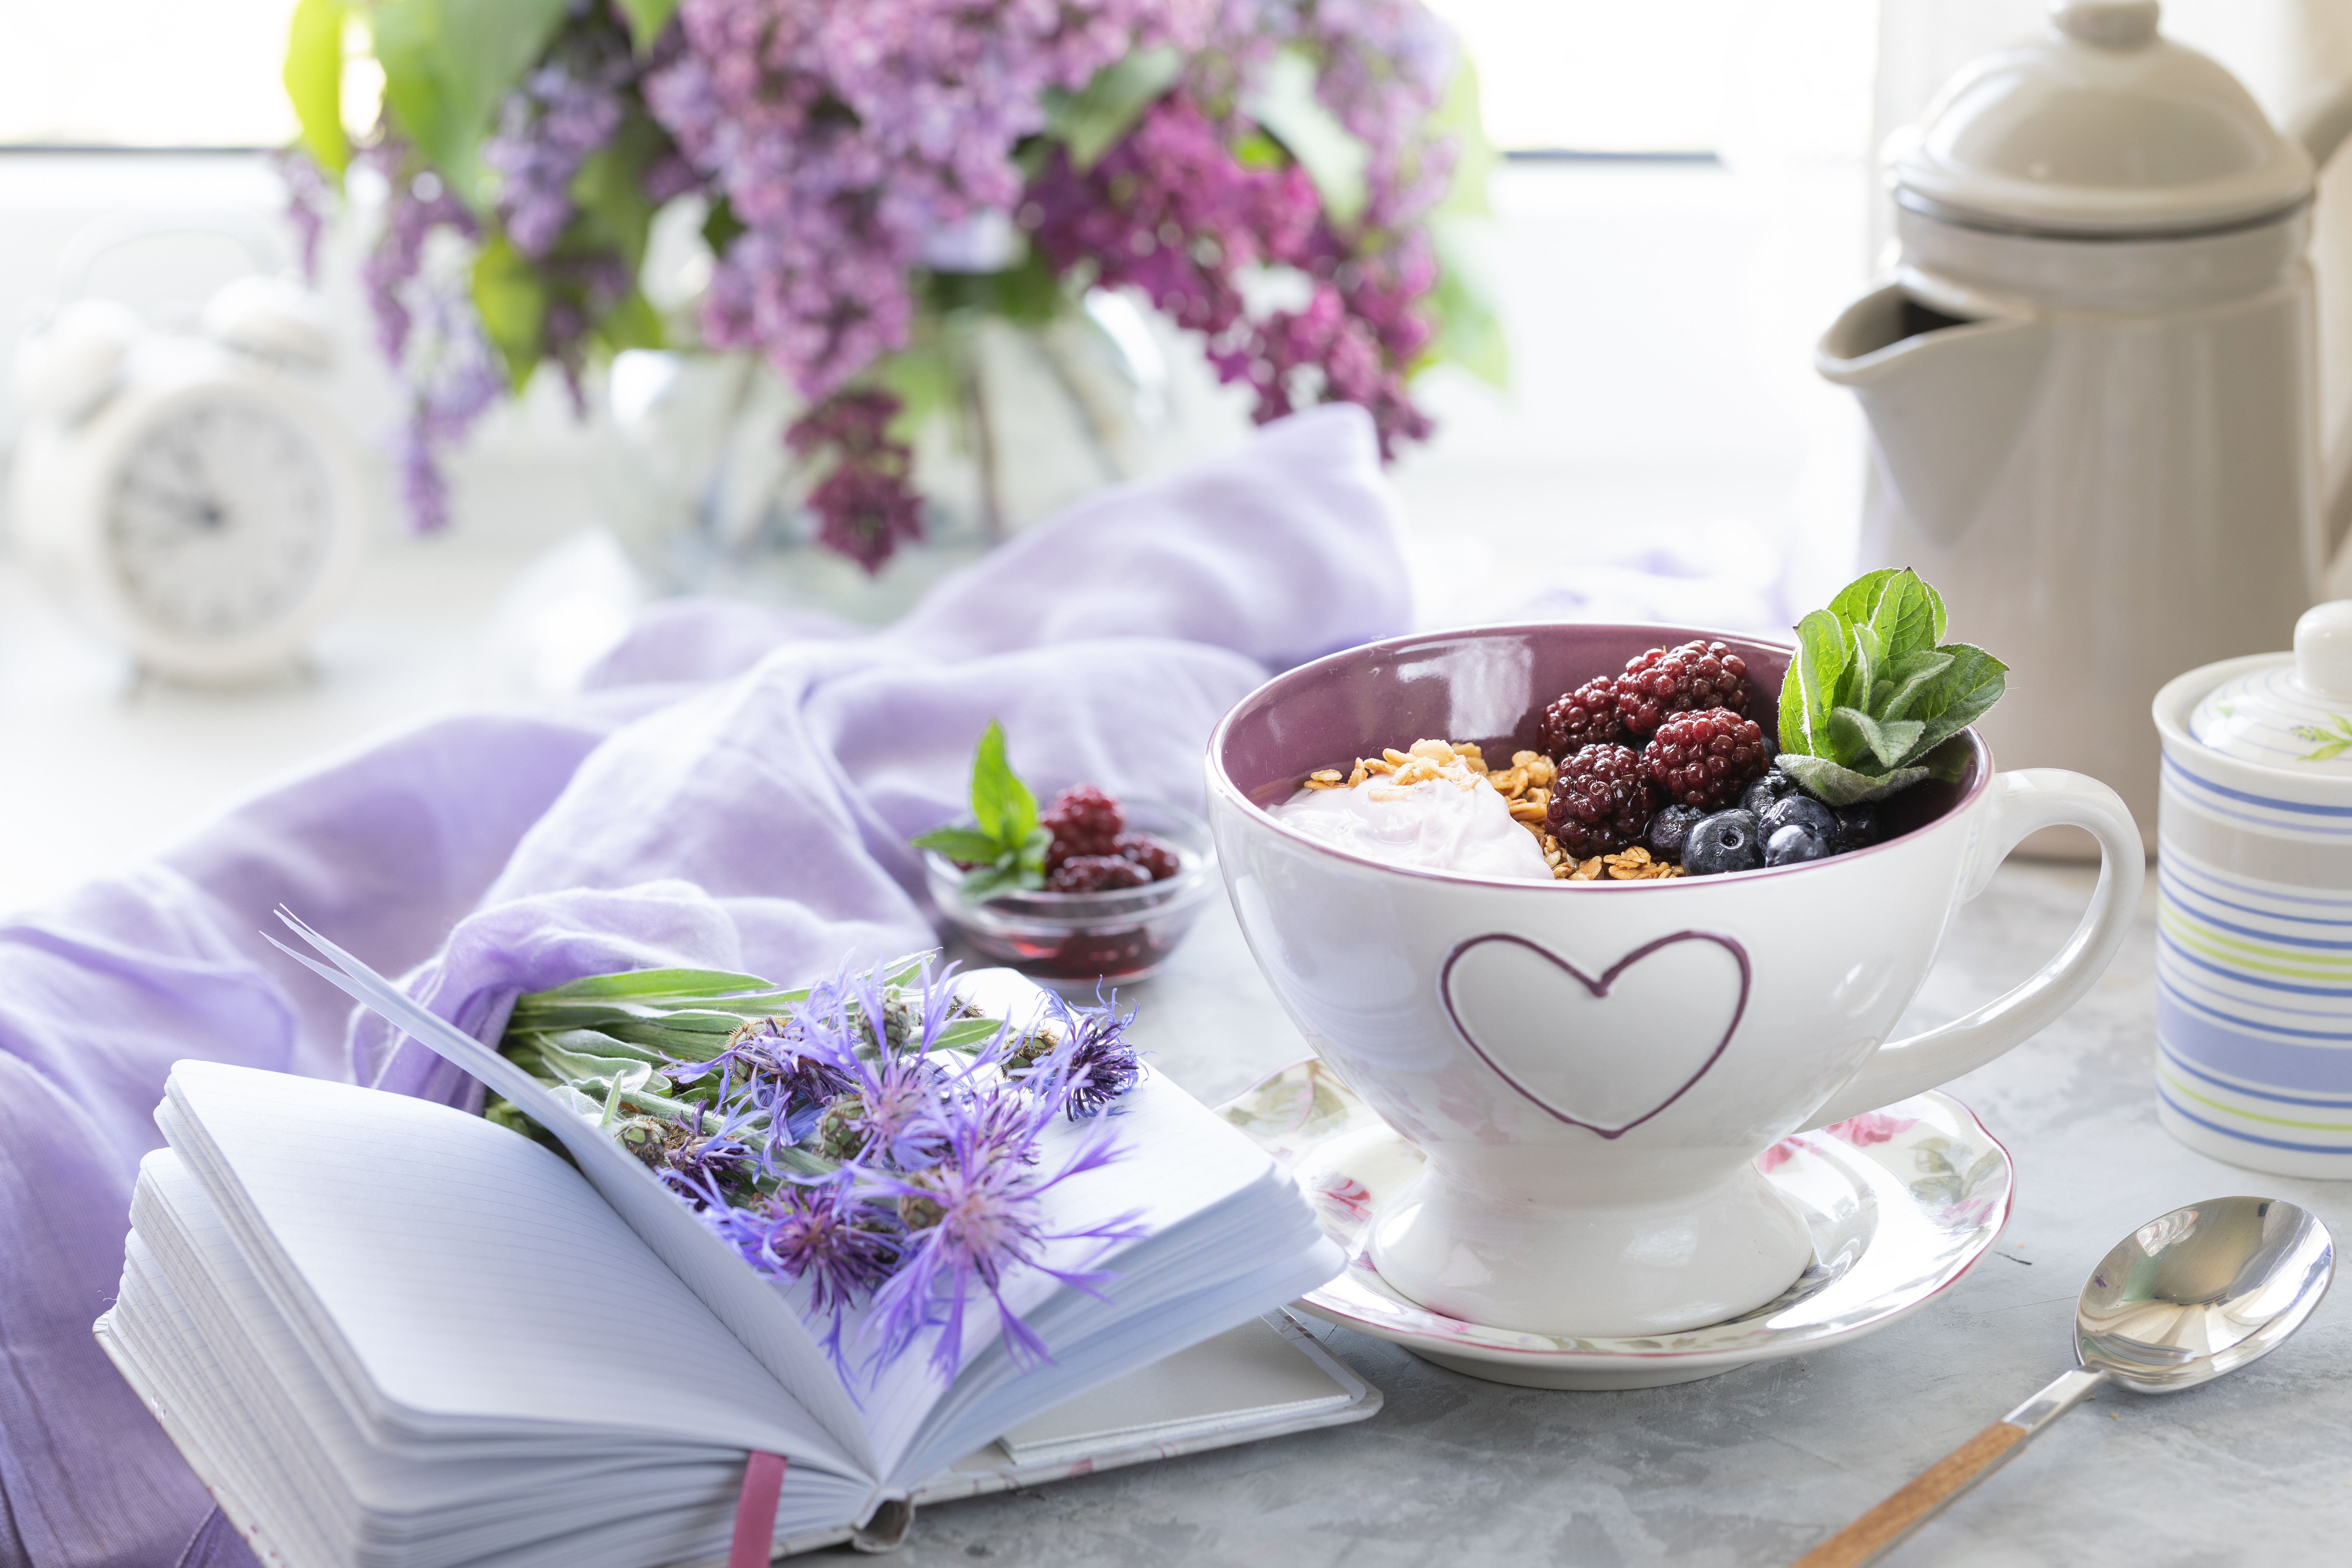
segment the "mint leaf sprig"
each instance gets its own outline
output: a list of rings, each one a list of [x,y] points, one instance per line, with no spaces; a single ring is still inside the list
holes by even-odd
[[[1040,826],[1035,797],[1009,766],[1001,723],[992,720],[975,748],[970,795],[973,826],[946,826],[910,839],[911,845],[971,866],[961,884],[961,896],[966,903],[978,903],[1012,890],[1041,890],[1045,885],[1045,859],[1052,836]]]
[[[1937,592],[1908,569],[1881,569],[1857,579],[1796,626],[1798,651],[1785,676],[1780,701],[1780,767],[1809,793],[1834,807],[1883,798],[1930,776],[1943,776],[1958,766],[1958,755],[1937,756],[1937,749],[1990,708],[2005,691],[2006,666],[1973,645],[1944,642],[1947,610]]]

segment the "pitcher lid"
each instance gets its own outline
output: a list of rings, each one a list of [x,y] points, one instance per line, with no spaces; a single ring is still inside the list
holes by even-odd
[[[2294,655],[2225,681],[2200,700],[2188,721],[2189,734],[2202,745],[2244,761],[2334,775],[2352,775],[2352,600],[2337,600],[2307,610],[2296,625]]]
[[[1953,219],[2053,235],[2107,236],[2178,233],[2231,226],[2283,214],[2311,198],[2315,167],[2305,149],[2276,130],[2245,87],[2212,58],[2159,36],[2158,0],[2053,0],[2045,34],[1979,58],[1949,81],[1890,159],[1899,200]]]

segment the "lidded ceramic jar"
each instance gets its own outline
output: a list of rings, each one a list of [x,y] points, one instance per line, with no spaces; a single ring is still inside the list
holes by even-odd
[[[2159,1121],[2180,1141],[2211,1156],[2254,1169],[2307,1177],[2352,1177],[2352,599],[2317,605],[2297,622],[2293,654],[2263,654],[2207,666],[2171,680],[2156,698],[2153,712],[2164,755],[2159,810],[2158,1005]]]

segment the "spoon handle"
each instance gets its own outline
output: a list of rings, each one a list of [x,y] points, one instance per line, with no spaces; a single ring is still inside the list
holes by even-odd
[[[1955,1499],[2005,1462],[2047,1423],[2072,1407],[2106,1381],[2106,1373],[2077,1369],[2067,1372],[2000,1420],[1987,1426],[1861,1518],[1799,1560],[1791,1568],[1860,1568],[1874,1561]]]

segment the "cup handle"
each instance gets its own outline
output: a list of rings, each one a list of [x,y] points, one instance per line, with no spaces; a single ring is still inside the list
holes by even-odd
[[[2029,769],[1996,773],[1990,785],[1992,795],[1964,874],[1958,901],[1970,900],[1984,889],[2003,860],[2028,835],[2052,826],[2076,826],[2089,830],[2099,842],[2103,868],[2090,904],[2068,941],[2036,973],[1998,999],[1951,1023],[1908,1038],[1881,1045],[1801,1131],[1811,1131],[1930,1089],[1990,1061],[2040,1032],[2071,1007],[2105,970],[2131,926],[2146,876],[2145,850],[2139,829],[2116,792],[2093,778],[2063,770]]]

